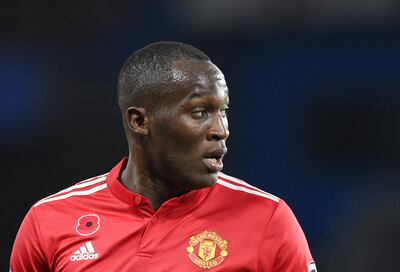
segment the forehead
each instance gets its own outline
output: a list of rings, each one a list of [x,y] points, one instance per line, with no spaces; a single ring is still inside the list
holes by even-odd
[[[213,63],[209,61],[191,60],[182,59],[174,62],[172,67],[172,71],[174,80],[179,81],[201,81],[207,78],[214,78],[219,79],[225,81],[224,76],[217,66],[213,64]]]
[[[211,62],[207,61],[189,60],[180,60],[175,62],[172,68],[173,79],[181,88],[182,95],[187,95],[195,97],[199,97],[207,95],[214,95],[228,97],[228,90],[224,75],[218,68],[218,67]]]

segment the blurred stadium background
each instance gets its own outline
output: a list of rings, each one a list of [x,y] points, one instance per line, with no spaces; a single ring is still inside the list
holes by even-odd
[[[305,232],[320,271],[397,271],[400,264],[400,202],[400,2],[395,0],[356,0],[322,1],[302,0],[274,1],[270,0],[134,1],[89,0],[0,1],[0,117],[3,195],[1,199],[2,244],[1,265],[6,272],[13,240],[25,213],[35,201],[83,179],[106,172],[126,154],[127,150],[116,99],[116,80],[120,67],[131,52],[151,42],[169,40],[188,42],[205,51],[225,74],[231,93],[229,153],[226,160],[224,172],[239,177],[285,199],[293,209]]]

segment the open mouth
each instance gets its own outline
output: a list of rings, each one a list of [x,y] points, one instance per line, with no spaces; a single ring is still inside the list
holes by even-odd
[[[210,158],[204,158],[204,161],[208,169],[212,171],[213,172],[217,172],[222,170],[223,168],[223,166],[222,157],[212,157]]]
[[[203,159],[207,168],[212,172],[218,172],[222,170],[223,168],[223,163],[222,161],[224,156],[227,151],[226,149],[216,149],[205,155]]]

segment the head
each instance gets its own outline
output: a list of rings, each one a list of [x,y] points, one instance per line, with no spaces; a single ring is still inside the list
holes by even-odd
[[[203,52],[187,44],[171,42],[160,42],[148,46],[133,53],[124,65],[120,73],[118,84],[118,96],[131,156],[132,161],[144,169],[138,169],[145,172],[152,178],[163,181],[171,188],[186,191],[210,186],[216,182],[218,171],[222,171],[222,159],[227,150],[225,142],[229,134],[226,112],[229,104],[228,90],[222,73]]]

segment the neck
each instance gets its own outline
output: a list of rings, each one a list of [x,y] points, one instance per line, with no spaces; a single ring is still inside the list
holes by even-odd
[[[140,156],[140,154],[134,155],[130,152],[129,158],[127,164],[125,168],[121,174],[121,181],[124,185],[127,188],[131,191],[139,194],[147,198],[150,202],[152,206],[155,211],[159,209],[163,203],[172,198],[184,194],[178,190],[167,187],[167,182],[159,178],[154,177],[149,171],[145,171],[148,169],[143,161],[138,159]]]

